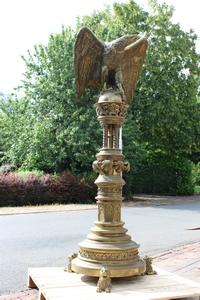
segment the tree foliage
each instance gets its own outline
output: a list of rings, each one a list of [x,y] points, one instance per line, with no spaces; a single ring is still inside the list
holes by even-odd
[[[7,127],[8,138],[11,144],[6,153],[8,161],[14,163],[19,167],[31,170],[36,169],[43,170],[47,172],[61,171],[65,169],[71,169],[75,171],[89,169],[99,141],[97,122],[94,115],[92,106],[88,97],[83,105],[79,103],[76,99],[74,84],[73,65],[73,53],[74,35],[71,29],[63,29],[62,34],[57,34],[50,36],[48,46],[41,45],[35,46],[32,53],[29,51],[27,56],[23,58],[26,65],[26,70],[23,82],[23,88],[24,96],[18,100],[11,100],[6,104],[8,108],[14,111],[14,121],[9,110],[5,112],[5,117],[8,120]],[[93,143],[91,143],[91,135],[93,138]]]
[[[143,139],[154,149],[159,148],[171,155],[175,155],[183,153],[189,153],[194,141],[197,128],[194,123],[194,118],[198,118],[197,111],[197,92],[198,82],[197,78],[198,74],[198,61],[199,57],[196,52],[195,45],[196,36],[191,30],[189,33],[182,31],[179,25],[172,22],[173,9],[165,4],[159,5],[154,1],[151,2],[153,13],[149,14],[145,12],[137,5],[132,0],[125,4],[115,4],[112,11],[103,12],[87,17],[80,21],[79,26],[86,25],[93,29],[97,34],[108,41],[124,34],[135,32],[148,32],[150,44],[148,54],[146,58],[141,78],[138,84],[134,101],[131,110],[138,125],[142,133]]]
[[[137,182],[137,176],[141,176],[141,170],[150,170],[150,175],[154,165],[160,165],[164,162],[171,161],[170,167],[177,173],[177,167],[181,163],[188,165],[187,159],[192,157],[193,152],[199,152],[200,130],[200,112],[197,98],[199,69],[198,64],[199,56],[196,52],[195,47],[196,36],[194,32],[184,32],[179,25],[172,23],[173,9],[165,4],[159,5],[153,0],[151,2],[152,12],[146,12],[132,0],[124,4],[116,3],[111,7],[84,17],[77,21],[77,28],[74,32],[71,28],[63,28],[61,33],[50,35],[48,45],[37,45],[23,57],[26,67],[26,71],[23,79],[20,98],[1,101],[0,114],[0,127],[2,134],[0,138],[0,155],[1,163],[13,163],[19,167],[30,170],[34,169],[43,170],[47,172],[56,172],[68,169],[78,174],[88,173],[91,169],[91,163],[97,150],[101,145],[101,131],[96,120],[94,105],[96,98],[96,91],[89,90],[78,100],[75,91],[73,64],[73,47],[76,33],[81,26],[87,26],[106,42],[128,33],[147,33],[150,45],[141,76],[138,83],[133,103],[130,107],[123,131],[124,153],[132,165],[132,172],[129,176],[129,182],[133,179]]]

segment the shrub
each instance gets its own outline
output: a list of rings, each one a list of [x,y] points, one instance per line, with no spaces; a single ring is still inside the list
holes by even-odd
[[[92,203],[94,200],[94,187],[81,182],[73,175],[69,172],[65,172],[59,176],[57,175],[43,175],[38,176],[34,174],[30,174],[26,176],[21,176],[16,173],[6,173],[0,174],[0,206],[14,206],[33,205],[46,204],[59,203],[63,204],[72,203]]]
[[[200,194],[200,186],[196,185],[195,188],[195,192],[196,194]]]
[[[191,161],[184,159],[180,159],[178,162],[178,164],[175,164],[176,176],[176,193],[179,195],[190,195],[194,193],[194,184],[192,178],[192,165]]]
[[[194,184],[192,178],[192,164],[189,160],[182,158],[172,158],[159,154],[151,159],[148,159],[138,166],[133,169],[131,173],[126,175],[125,179],[128,186],[127,189],[125,186],[125,191],[128,191],[129,195],[135,193],[163,194],[174,195],[186,195],[193,194],[194,190]]]
[[[196,163],[198,164],[193,164],[192,173],[194,185],[200,186],[200,162]]]

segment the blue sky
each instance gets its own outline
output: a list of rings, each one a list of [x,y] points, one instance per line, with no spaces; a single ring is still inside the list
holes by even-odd
[[[94,10],[98,10],[102,8],[107,4],[111,4],[117,0],[74,0],[70,1],[64,0],[4,0],[0,2],[0,35],[1,39],[0,54],[0,92],[12,92],[13,88],[19,84],[24,70],[24,65],[20,56],[26,53],[27,49],[31,49],[34,44],[47,42],[49,34],[60,31],[62,25],[75,25],[77,15],[78,16],[87,14]],[[200,17],[199,19],[200,4],[200,0],[166,0],[167,3],[175,7],[174,22],[179,22],[184,30],[194,29],[196,33],[200,36]],[[148,0],[137,0],[135,1],[146,9],[148,6]],[[117,1],[118,2],[127,2],[125,0]],[[200,46],[198,42],[198,50]],[[158,2],[163,2],[162,0]]]

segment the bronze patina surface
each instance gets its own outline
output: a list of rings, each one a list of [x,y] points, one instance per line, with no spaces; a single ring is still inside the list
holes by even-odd
[[[98,187],[97,201],[98,207],[98,218],[85,241],[81,242],[79,252],[77,257],[70,261],[70,269],[75,272],[91,276],[100,276],[100,272],[104,266],[111,277],[124,277],[143,274],[145,271],[145,263],[140,257],[138,251],[139,245],[131,239],[124,227],[124,223],[121,219],[122,188],[125,183],[122,177],[122,172],[130,169],[129,163],[125,160],[119,145],[119,135],[129,104],[133,97],[135,87],[148,45],[146,38],[135,35],[127,35],[107,44],[98,40],[90,30],[86,28],[82,28],[78,34],[75,46],[75,72],[78,96],[88,87],[93,86],[99,87],[100,95],[96,107],[97,118],[103,130],[103,145],[96,157],[96,161],[93,162],[93,168],[99,175],[95,182]]]
[[[125,35],[111,42],[106,42],[100,41],[88,28],[84,27],[78,32],[74,50],[75,58],[75,72],[77,92],[79,96],[84,92],[85,88],[93,86],[98,88],[103,91],[110,87],[117,89],[122,94],[123,100],[129,103],[132,101],[136,84],[145,56],[148,44],[147,39],[134,34],[130,35]]]

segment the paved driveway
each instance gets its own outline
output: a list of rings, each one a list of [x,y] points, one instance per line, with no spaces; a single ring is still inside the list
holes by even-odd
[[[78,250],[77,244],[85,238],[96,217],[96,210],[89,210],[87,211],[75,211],[67,212],[1,216],[0,221],[0,294],[4,294],[11,291],[18,291],[26,288],[27,268],[30,267],[55,266],[65,266],[67,254]],[[143,207],[124,208],[122,214],[122,219],[126,222],[126,226],[135,241],[141,244],[140,250],[142,254],[148,253],[154,255],[171,248],[200,240],[200,231],[187,229],[200,226],[200,202],[195,203],[174,205],[166,205]]]

